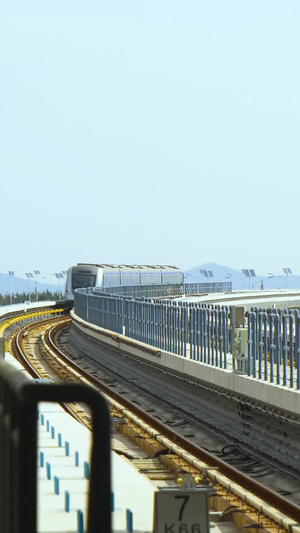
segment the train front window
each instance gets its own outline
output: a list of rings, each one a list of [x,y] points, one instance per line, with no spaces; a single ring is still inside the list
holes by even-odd
[[[93,287],[95,286],[96,279],[96,275],[78,274],[73,274],[73,290],[80,288],[84,288]]]

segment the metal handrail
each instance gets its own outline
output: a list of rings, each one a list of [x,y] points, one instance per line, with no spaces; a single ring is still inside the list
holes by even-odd
[[[0,362],[0,532],[5,533],[35,533],[37,526],[37,407],[39,402],[83,402],[89,406],[92,414],[93,434],[91,456],[91,469],[88,505],[88,533],[111,532],[111,475],[110,452],[110,418],[107,403],[101,393],[87,386],[72,383],[60,384],[31,380],[23,371],[16,371],[14,367],[6,362]]]

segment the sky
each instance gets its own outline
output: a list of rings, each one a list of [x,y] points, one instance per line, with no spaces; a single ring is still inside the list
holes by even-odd
[[[170,264],[186,269],[209,262],[237,268],[252,268],[259,272],[282,272],[283,266],[300,275],[300,254],[298,250],[300,153],[299,146],[300,114],[300,3],[296,0],[104,0],[49,2],[13,0],[2,5],[0,23],[0,101],[1,251],[0,272],[12,270],[18,275],[38,269],[44,276],[63,270],[78,262],[138,264]]]

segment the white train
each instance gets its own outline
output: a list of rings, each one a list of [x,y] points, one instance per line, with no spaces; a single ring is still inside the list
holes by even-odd
[[[163,265],[123,265],[101,264],[90,264],[80,263],[69,268],[67,272],[65,294],[67,300],[74,300],[74,290],[79,288],[98,287],[102,287],[148,285],[153,284],[158,285],[183,284],[184,278],[183,271],[176,267]]]

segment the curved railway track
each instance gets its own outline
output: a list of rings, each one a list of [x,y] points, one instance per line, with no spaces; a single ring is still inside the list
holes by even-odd
[[[300,507],[283,496],[250,477],[231,464],[195,444],[171,427],[140,407],[134,402],[127,399],[121,393],[117,393],[113,382],[111,387],[103,381],[114,381],[106,376],[103,380],[84,369],[57,347],[59,333],[71,319],[65,317],[58,325],[54,324],[58,319],[42,321],[43,323],[27,325],[12,337],[11,348],[18,358],[31,374],[36,377],[42,373],[42,377],[51,377],[53,366],[60,379],[68,379],[83,380],[100,389],[112,402],[114,413],[118,413],[117,418],[125,417],[127,421],[131,420],[135,434],[141,431],[144,437],[147,432],[159,446],[158,455],[164,455],[166,462],[179,472],[188,472],[193,474],[194,478],[199,478],[202,483],[213,483],[219,495],[214,497],[224,502],[223,510],[230,504],[233,513],[242,513],[241,509],[250,506],[249,517],[249,525],[254,522],[258,522],[260,527],[267,529],[275,526],[287,529],[297,530],[297,525],[300,521]],[[31,334],[37,327],[48,330],[44,334],[34,332],[34,335],[39,337],[44,348],[55,362],[50,364],[50,356],[38,353],[28,355],[28,345]],[[231,495],[225,504],[225,494]]]
[[[59,327],[60,325],[70,321],[69,317],[59,318],[56,317],[52,318],[44,318],[32,324],[24,326],[11,336],[11,352],[32,377],[36,379],[44,378],[48,379],[52,379],[51,375],[46,373],[45,370],[44,365],[41,365],[38,359],[28,355],[28,350],[24,347],[30,330],[35,331],[44,331],[45,327],[46,330],[54,324],[57,326],[57,321],[59,321]],[[76,410],[74,407],[64,403],[63,406],[64,410],[70,414],[74,419],[81,423],[84,422],[84,417],[78,415]],[[35,318],[37,318],[37,313]]]

